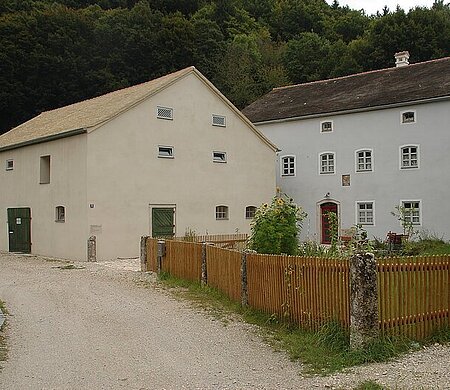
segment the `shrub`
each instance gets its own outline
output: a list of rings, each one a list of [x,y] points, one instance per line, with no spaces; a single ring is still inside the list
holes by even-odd
[[[251,227],[251,234],[249,247],[259,253],[272,254],[286,254],[293,255],[297,254],[298,246],[298,236],[300,232],[302,222],[306,216],[305,212],[293,202],[293,199],[277,191],[277,195],[273,199],[271,204],[264,204],[257,209]]]

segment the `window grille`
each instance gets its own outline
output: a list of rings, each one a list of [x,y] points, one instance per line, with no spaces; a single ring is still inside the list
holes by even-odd
[[[173,120],[173,109],[171,108],[158,106],[157,109],[157,118],[164,119]]]
[[[226,127],[226,117],[224,116],[217,115],[213,115],[212,118],[212,124],[213,126]]]

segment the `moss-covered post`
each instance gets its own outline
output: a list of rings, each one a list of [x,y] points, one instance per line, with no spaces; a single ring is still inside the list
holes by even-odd
[[[140,245],[140,257],[141,271],[143,272],[147,272],[148,270],[148,262],[147,255],[148,257],[147,248],[147,243],[149,236],[141,236]]]
[[[370,253],[357,253],[350,257],[350,347],[353,349],[361,348],[372,340],[378,337],[378,302],[377,279],[377,272],[376,261],[374,255]]]

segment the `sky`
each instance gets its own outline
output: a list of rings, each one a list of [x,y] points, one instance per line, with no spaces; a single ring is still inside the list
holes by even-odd
[[[434,0],[338,0],[340,5],[347,5],[353,9],[364,9],[367,14],[375,14],[377,11],[381,11],[386,4],[390,10],[393,11],[396,9],[397,4],[406,11],[417,6],[425,6],[430,8],[434,2]],[[332,0],[325,0],[330,4],[334,1]],[[444,3],[448,3],[445,0]]]

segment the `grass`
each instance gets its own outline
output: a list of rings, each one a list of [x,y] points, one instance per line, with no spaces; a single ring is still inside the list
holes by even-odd
[[[0,329],[0,362],[5,361],[7,356],[6,336],[4,334],[4,329],[6,325],[6,320],[3,325]],[[0,308],[3,313],[5,316],[9,313],[8,312],[5,305],[3,301],[0,300]]]
[[[359,384],[354,390],[382,390],[386,388],[373,381],[369,380],[370,381],[365,381]]]
[[[406,339],[394,338],[381,338],[374,341],[363,349],[355,350],[349,350],[349,334],[337,322],[331,322],[326,325],[317,333],[309,332],[282,321],[274,315],[269,315],[254,309],[242,307],[239,303],[232,301],[224,294],[215,289],[208,286],[203,286],[199,283],[182,280],[164,273],[159,276],[159,282],[179,298],[187,298],[197,307],[203,309],[226,324],[236,318],[241,319],[248,323],[257,325],[261,331],[261,336],[277,350],[286,351],[292,360],[299,360],[305,365],[304,374],[327,375],[344,369],[348,367],[369,363],[386,361],[410,350],[420,348],[421,344]],[[428,343],[450,341],[450,329],[444,329],[428,340]]]

